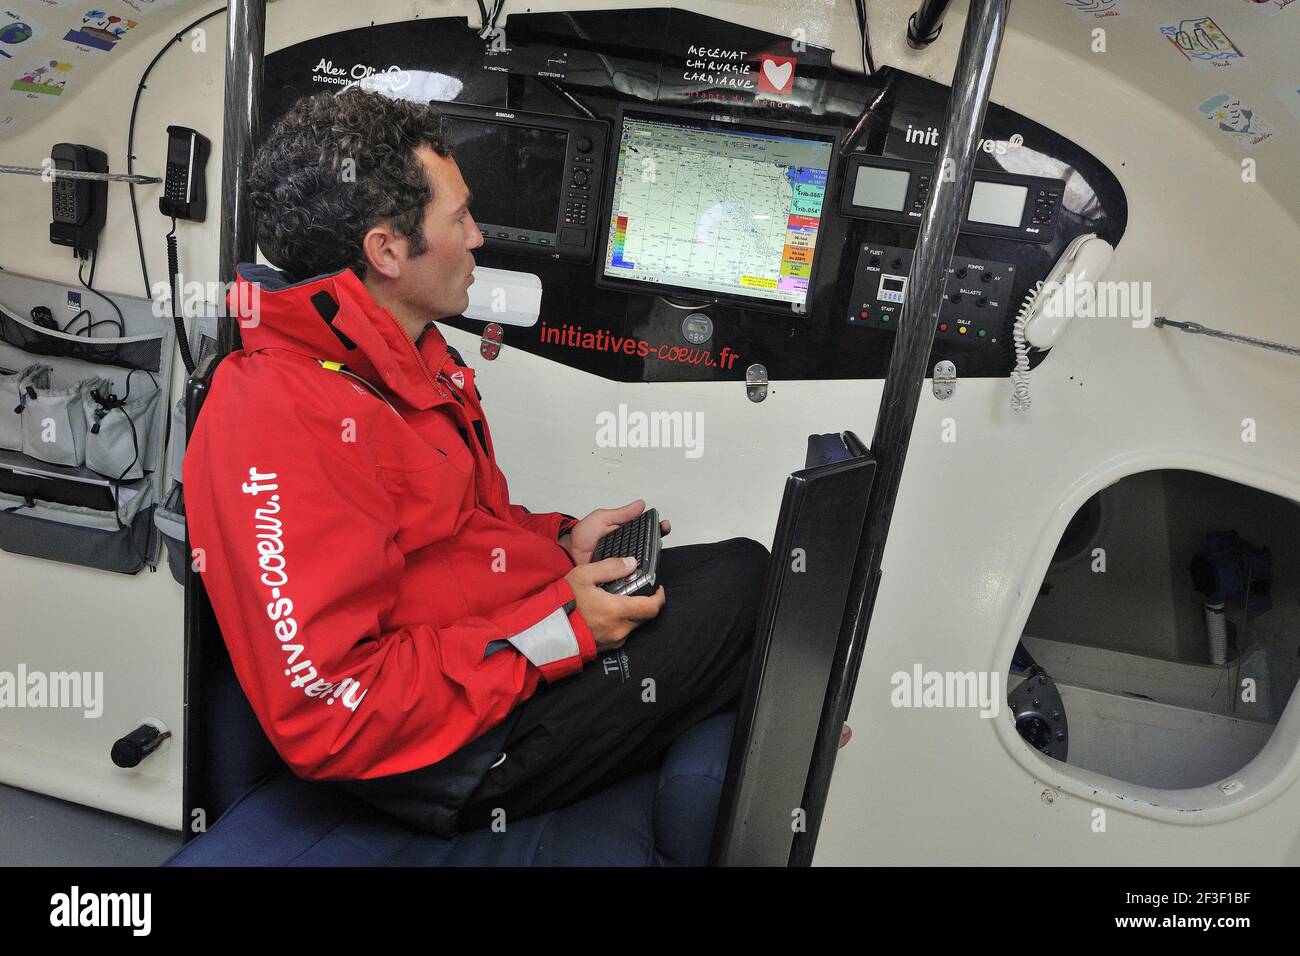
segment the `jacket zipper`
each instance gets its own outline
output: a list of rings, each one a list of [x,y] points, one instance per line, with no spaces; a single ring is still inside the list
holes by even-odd
[[[415,344],[395,316],[385,310],[402,335],[402,339],[406,342],[418,365],[422,371],[427,381],[431,386],[435,386],[435,380],[430,372],[427,364]],[[445,384],[449,392],[463,409],[466,403],[458,394],[452,383],[439,372],[437,379]],[[470,451],[472,457],[478,458],[470,444],[469,437],[465,435],[465,442]],[[476,489],[475,497],[476,501],[476,507],[481,507],[478,501],[479,497]],[[475,467],[475,480],[477,485],[479,468]]]
[[[410,337],[406,330],[391,312],[385,311],[398,329],[424,375],[427,382],[432,386],[439,382],[445,385],[453,398],[464,408],[465,403],[457,393],[451,382],[439,371],[436,380],[430,372],[427,363]]]
[[[401,334],[402,340],[406,342],[409,350],[415,359],[418,366],[422,371],[427,382],[431,387],[436,385],[435,380],[429,370],[426,362],[406,330],[391,312],[384,310]]]

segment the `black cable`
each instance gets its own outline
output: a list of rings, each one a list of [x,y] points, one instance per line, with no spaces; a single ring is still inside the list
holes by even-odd
[[[840,151],[841,156],[848,155],[859,137],[870,123],[880,116],[880,106],[891,91],[898,75],[898,71],[887,69],[886,79],[874,97],[867,104],[854,127],[843,140]]]
[[[864,76],[872,76],[876,71],[876,66],[870,48],[870,40],[869,25],[863,0],[855,0],[855,11],[858,22],[862,43],[862,51],[861,51]]]
[[[223,6],[196,20],[176,33],[159,51],[144,71],[138,84],[134,99],[129,122],[127,144],[127,174],[133,174],[134,164],[133,144],[135,123],[142,93],[146,88],[146,81],[153,68],[171,47],[172,43],[182,42],[187,33],[205,21],[225,11],[227,7]],[[135,194],[135,183],[129,183],[130,200],[136,234],[140,265],[145,286],[145,297],[152,299],[152,294],[144,254],[142,234]]]
[[[87,325],[85,329],[78,330],[75,334],[80,335],[85,334],[89,336],[92,329],[100,325],[107,324],[116,326],[117,324],[116,320],[112,319],[103,319],[94,321]]]
[[[483,0],[476,0],[479,9],[480,17],[480,24],[479,28],[476,32],[480,39],[486,38],[486,33],[489,22],[489,14],[484,4]]]
[[[85,264],[85,259],[80,260],[78,272],[78,277],[81,285],[94,294],[105,300],[113,308],[117,315],[117,324],[119,328],[119,335],[124,338],[126,334],[124,319],[120,310],[115,302],[106,295],[93,288],[94,275],[97,259],[97,251],[91,253],[91,270],[89,282],[84,276],[83,272]],[[113,320],[102,320],[109,322]]]
[[[91,311],[88,309],[83,309],[79,312],[62,327],[58,330],[66,334],[73,324],[84,315],[91,315]],[[92,317],[92,324],[93,322],[93,315]]]
[[[196,364],[190,352],[188,336],[185,326],[180,292],[178,288],[179,272],[179,257],[175,233],[177,220],[173,215],[171,231],[166,236],[168,262],[169,292],[175,329],[182,360],[189,375],[195,371]]]
[[[113,494],[114,506],[114,517],[119,529],[127,531],[127,541],[134,555],[141,563],[149,566],[151,571],[156,570],[153,564],[149,562],[148,556],[139,552],[136,547],[132,528],[123,522],[121,516],[121,506],[119,495],[123,477],[136,463],[139,459],[139,447],[138,434],[133,420],[123,407],[122,412],[129,426],[133,443],[134,457],[132,461],[117,479],[108,479]],[[147,537],[152,538],[152,533]]]
[[[109,303],[116,313],[120,336],[126,337],[125,321],[122,313],[115,300],[93,288],[97,266],[97,249],[92,252],[90,260],[90,271],[88,280],[85,284],[89,290]]]
[[[115,479],[107,476],[114,500],[114,516],[119,530],[127,530],[127,541],[132,550],[133,555],[143,564],[148,566],[151,572],[156,571],[156,566],[150,562],[147,554],[142,554],[136,549],[134,537],[130,527],[123,522],[120,514],[121,504],[119,499],[120,489],[126,475],[140,460],[139,436],[133,419],[126,409],[126,404],[129,400],[131,389],[131,376],[138,371],[142,371],[149,376],[156,391],[158,387],[156,376],[147,369],[132,369],[127,375],[124,394],[116,408],[120,410],[127,423],[131,433],[133,445],[133,459]],[[146,477],[148,473],[142,470],[142,478]],[[152,528],[148,537],[152,540]],[[101,427],[98,422],[95,427]]]
[[[606,54],[596,49],[595,54],[602,63],[609,78],[611,87],[618,89],[616,78],[616,70]],[[591,38],[582,28],[578,21],[568,12],[561,12],[560,16],[568,23],[569,27],[579,38],[590,42]]]
[[[597,118],[596,114],[580,100],[568,91],[559,86],[555,81],[544,77],[536,77],[535,79],[557,96],[566,102],[578,113],[592,119]]]

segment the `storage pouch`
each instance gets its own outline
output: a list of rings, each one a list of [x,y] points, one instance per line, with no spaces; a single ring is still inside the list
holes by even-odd
[[[94,388],[108,389],[112,385],[104,378],[90,378],[66,388],[38,388],[28,384],[23,386],[25,401],[22,423],[23,438],[21,451],[28,456],[50,464],[78,467],[84,464],[87,426],[82,397]]]
[[[131,505],[131,513],[114,514],[81,507],[19,497],[0,492],[0,548],[9,552],[133,575],[151,561],[157,550],[157,534],[153,521],[154,506],[146,500],[151,495],[142,493]]]
[[[172,489],[162,505],[155,509],[154,518],[155,526],[161,534],[166,550],[170,572],[178,584],[185,585],[186,546],[186,521],[183,496],[183,484],[173,481]]]
[[[0,370],[0,450],[21,451],[23,446],[22,414],[25,397],[22,387],[28,383],[38,388],[48,387],[51,367],[47,365],[33,364],[19,371]]]
[[[82,395],[83,416],[87,426],[85,441],[85,465],[102,476],[117,481],[131,481],[143,476],[145,463],[150,461],[147,444],[152,410],[158,396],[158,388],[147,373],[134,371],[128,377],[124,396],[116,396],[107,388],[85,390]]]

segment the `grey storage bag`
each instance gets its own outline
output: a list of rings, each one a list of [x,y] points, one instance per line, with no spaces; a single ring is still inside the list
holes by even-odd
[[[87,424],[83,407],[83,396],[92,389],[111,386],[108,380],[97,377],[83,380],[72,386],[61,388],[39,388],[29,385],[24,385],[25,405],[23,416],[23,454],[47,463],[71,467],[84,465]]]
[[[84,391],[82,399],[87,428],[84,465],[103,476],[114,480],[129,481],[143,477],[143,465],[149,460],[146,442],[150,429],[153,408],[160,392],[150,373],[134,370],[128,376],[125,395],[120,398],[113,393],[110,386]]]
[[[186,522],[183,499],[183,485],[179,482],[173,482],[171,490],[164,502],[155,509],[154,522],[163,539],[166,549],[170,571],[177,583],[185,585],[186,541]]]
[[[48,388],[52,366],[34,363],[16,372],[0,372],[0,450],[22,451],[23,445],[22,416],[26,398],[24,387],[29,384],[37,388]]]

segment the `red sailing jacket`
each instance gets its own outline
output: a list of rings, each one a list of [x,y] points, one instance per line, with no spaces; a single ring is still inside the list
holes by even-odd
[[[244,263],[228,300],[241,319],[244,348],[221,361],[187,449],[183,468],[189,538],[241,685],[270,741],[295,774],[308,779],[366,779],[414,770],[437,762],[499,723],[540,685],[574,673],[596,656],[596,645],[564,578],[574,562],[556,540],[576,519],[559,513],[533,514],[510,501],[506,479],[498,468],[471,369],[463,366],[432,323],[417,344],[349,269],[289,286],[273,269]]]

